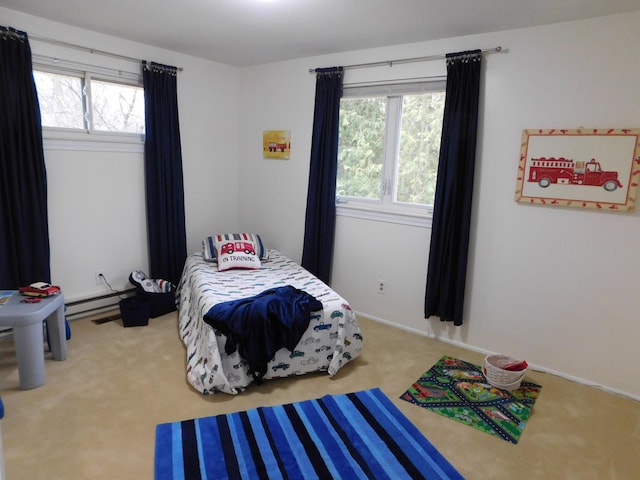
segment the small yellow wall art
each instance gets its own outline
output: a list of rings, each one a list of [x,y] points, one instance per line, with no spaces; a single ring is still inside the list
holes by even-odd
[[[290,159],[291,141],[291,133],[287,130],[268,130],[263,132],[263,154],[264,158],[273,159]]]

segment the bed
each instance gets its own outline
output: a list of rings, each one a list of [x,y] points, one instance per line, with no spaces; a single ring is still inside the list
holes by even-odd
[[[217,264],[206,258],[205,253],[194,253],[187,257],[180,282],[176,291],[178,308],[180,336],[186,347],[187,367],[187,379],[194,389],[206,395],[220,392],[238,394],[257,379],[249,373],[248,364],[236,350],[228,354],[225,348],[227,337],[205,321],[205,317],[215,305],[255,296],[271,289],[290,286],[305,292],[321,302],[322,309],[310,313],[308,326],[293,349],[281,348],[267,364],[266,372],[258,381],[325,371],[332,377],[348,362],[358,357],[362,349],[363,339],[356,317],[346,300],[309,272],[277,250],[268,249],[259,269],[237,269],[220,271]]]

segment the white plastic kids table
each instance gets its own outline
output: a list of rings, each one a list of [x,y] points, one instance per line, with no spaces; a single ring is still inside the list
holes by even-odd
[[[0,327],[12,327],[14,335],[14,343],[16,351],[19,375],[20,388],[24,390],[36,388],[42,386],[45,382],[43,321],[47,320],[50,347],[54,359],[60,361],[66,360],[67,356],[65,317],[64,316],[64,298],[62,293],[49,297],[43,298],[37,303],[26,303],[22,302],[26,297],[16,292],[10,297],[8,302],[0,306]]]

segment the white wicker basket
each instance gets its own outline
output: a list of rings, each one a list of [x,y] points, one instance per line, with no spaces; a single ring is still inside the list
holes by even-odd
[[[526,374],[527,369],[519,371],[514,371],[506,370],[502,368],[506,365],[519,362],[519,360],[505,355],[493,354],[495,355],[489,355],[484,359],[482,369],[484,375],[489,383],[493,386],[500,389],[511,391],[519,388]]]

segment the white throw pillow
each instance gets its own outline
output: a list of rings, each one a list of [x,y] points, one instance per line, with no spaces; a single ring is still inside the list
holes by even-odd
[[[260,259],[256,251],[256,243],[246,240],[233,240],[225,238],[223,235],[216,235],[214,242],[219,271],[223,271],[231,269],[258,269],[261,265]]]
[[[260,235],[251,233],[226,233],[207,237],[203,239],[202,244],[203,257],[207,261],[217,262],[215,247],[215,241],[217,237],[222,237],[230,241],[249,241],[254,243],[256,247],[256,252],[262,262],[269,259],[269,253]]]

